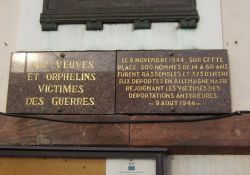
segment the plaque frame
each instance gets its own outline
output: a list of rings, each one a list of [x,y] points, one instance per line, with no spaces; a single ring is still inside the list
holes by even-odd
[[[68,7],[67,6],[67,0],[56,1],[50,0],[44,0],[43,5],[43,11],[40,16],[40,22],[42,27],[42,31],[57,31],[60,24],[86,24],[86,30],[103,30],[103,24],[124,23],[133,23],[134,29],[151,29],[151,22],[177,22],[180,24],[180,28],[187,29],[191,29],[196,28],[199,20],[199,16],[198,11],[196,7],[196,0],[191,0],[187,3],[182,0],[179,5],[173,4],[175,0],[170,0],[166,3],[160,6],[156,6],[155,4],[146,4],[146,6],[133,6],[133,4],[128,4],[130,8],[124,7],[114,8],[113,3],[108,3],[104,7],[100,8],[90,6],[85,7],[79,11],[78,6],[79,1],[70,9],[58,8],[58,4],[66,4],[64,7]],[[51,2],[55,4],[52,9],[50,6]],[[97,0],[90,0],[95,3],[98,3]]]
[[[88,159],[89,158],[103,158],[126,159],[156,159],[156,175],[165,175],[165,156],[168,149],[160,148],[122,148],[106,147],[108,148],[100,147],[68,147],[36,146],[0,146],[0,157],[19,158],[77,158],[79,159],[84,158]]]

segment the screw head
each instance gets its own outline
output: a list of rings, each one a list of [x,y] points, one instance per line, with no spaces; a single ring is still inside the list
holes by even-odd
[[[60,55],[61,58],[64,58],[65,56],[64,52],[63,54],[62,52]]]

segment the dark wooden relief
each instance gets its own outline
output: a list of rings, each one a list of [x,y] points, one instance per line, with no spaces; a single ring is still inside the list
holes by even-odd
[[[44,0],[43,11],[41,15],[40,21],[42,26],[42,31],[56,31],[59,24],[86,24],[86,30],[103,30],[103,23],[134,23],[134,29],[151,29],[151,22],[176,22],[180,23],[180,28],[196,28],[199,17],[198,12],[196,8],[196,0],[125,0],[80,0]]]

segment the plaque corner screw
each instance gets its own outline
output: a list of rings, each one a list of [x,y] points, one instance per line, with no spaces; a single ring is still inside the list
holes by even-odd
[[[60,56],[61,58],[65,58],[65,53],[61,53]]]
[[[56,110],[60,113],[64,111],[63,110],[62,108],[58,108],[58,110]]]
[[[171,108],[170,110],[173,114],[174,112],[175,114],[176,110],[175,108]]]
[[[174,55],[173,51],[172,53],[171,51],[169,54],[170,57],[173,57]]]

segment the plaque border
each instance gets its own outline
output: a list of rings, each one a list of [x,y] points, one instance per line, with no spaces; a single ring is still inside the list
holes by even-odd
[[[35,146],[0,146],[0,157],[21,158],[77,158],[79,159],[84,158],[88,159],[89,158],[100,158],[131,159],[156,159],[156,175],[165,175],[165,156],[168,149],[160,148],[130,148],[100,147],[69,147]]]
[[[40,16],[40,22],[42,27],[42,31],[58,31],[58,25],[65,24],[86,24],[86,30],[103,30],[103,23],[109,24],[124,23],[133,23],[134,29],[151,29],[151,22],[177,22],[180,24],[180,28],[187,29],[192,29],[196,28],[199,20],[199,16],[198,11],[196,5],[196,0],[191,0],[192,3],[187,7],[166,7],[162,6],[160,12],[148,10],[155,7],[151,6],[148,8],[130,7],[134,11],[125,13],[126,9],[125,7],[116,9],[108,7],[101,10],[95,10],[98,12],[80,12],[82,13],[72,11],[68,12],[57,12],[56,9],[51,10],[48,6],[50,0],[44,0],[43,5],[43,11]]]

